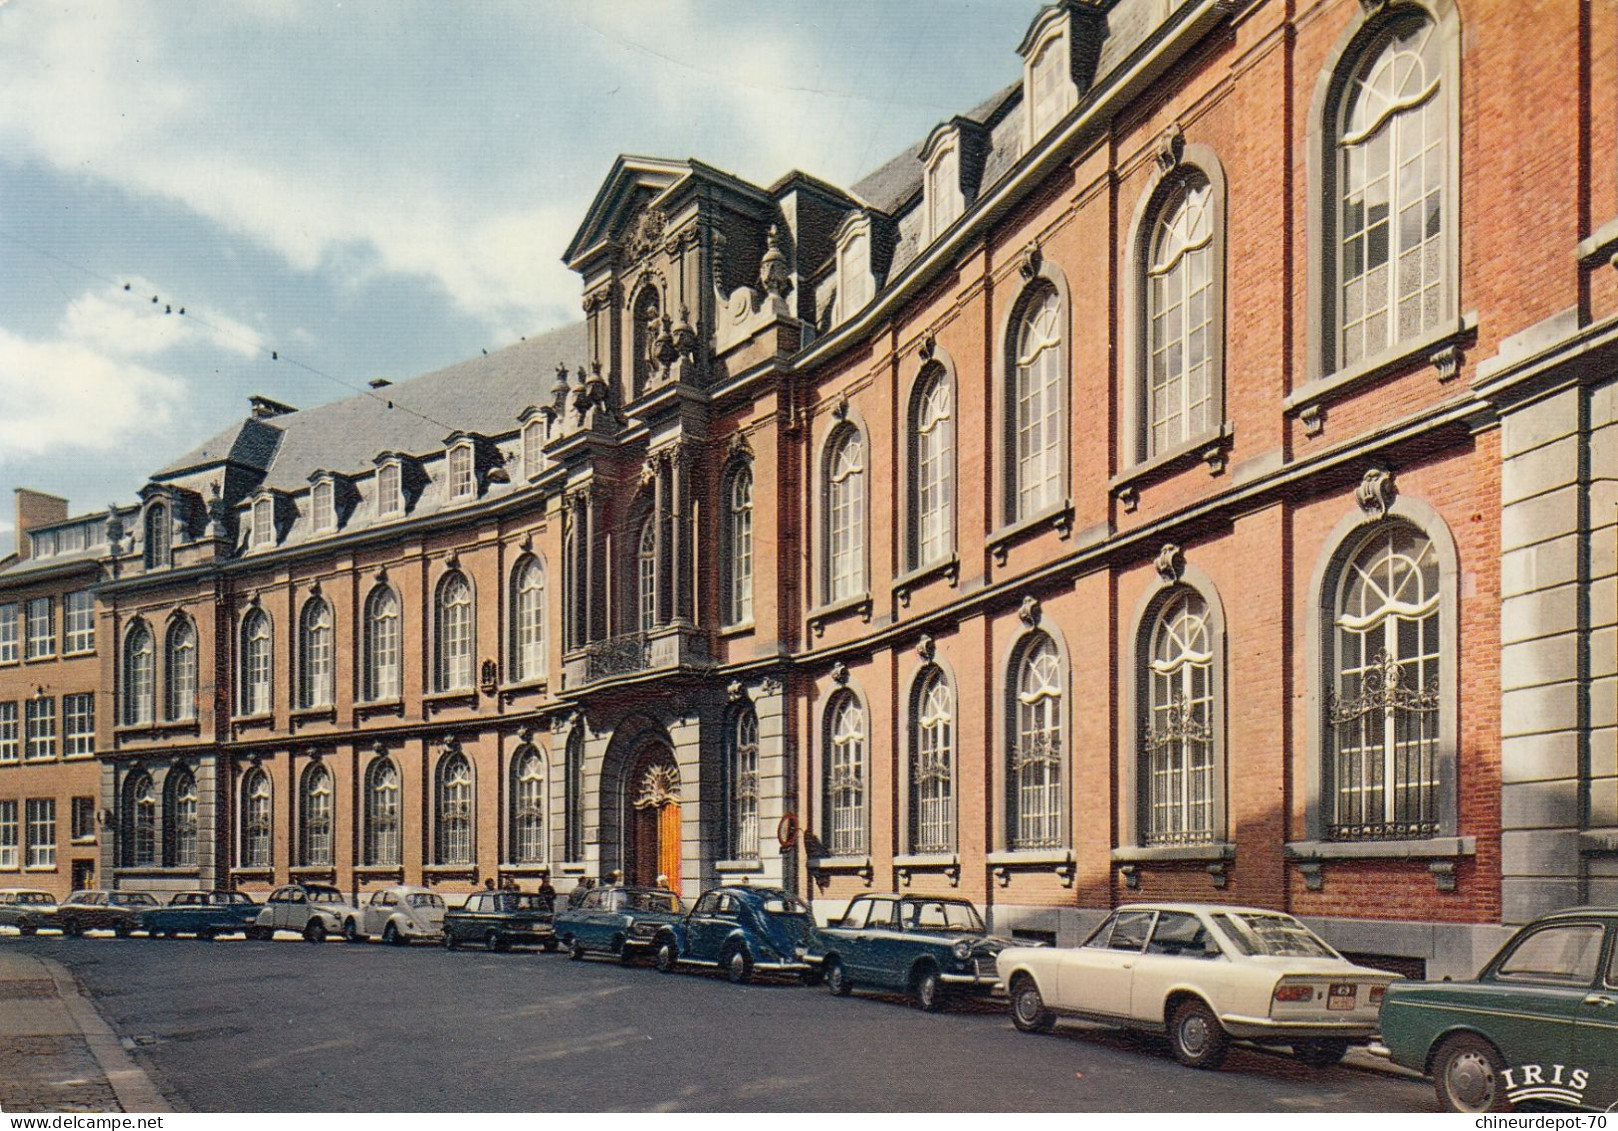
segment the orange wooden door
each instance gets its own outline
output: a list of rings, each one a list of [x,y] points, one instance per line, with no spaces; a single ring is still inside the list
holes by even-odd
[[[676,892],[680,891],[681,865],[681,841],[682,831],[680,802],[668,801],[657,810],[658,834],[658,872],[668,877],[667,882],[669,889]]]

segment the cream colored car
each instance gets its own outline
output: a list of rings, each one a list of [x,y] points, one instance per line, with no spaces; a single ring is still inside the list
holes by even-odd
[[[1167,1034],[1177,1059],[1192,1067],[1218,1068],[1233,1038],[1288,1047],[1306,1064],[1320,1068],[1338,1062],[1352,1044],[1369,1044],[1378,1034],[1380,1004],[1387,986],[1399,976],[1350,963],[1294,917],[1270,910],[1203,904],[1156,904],[1119,907],[1079,948],[1009,948],[1001,952],[998,966],[1011,1000],[1014,1023],[1023,1032],[1049,1032],[1059,1015]]]

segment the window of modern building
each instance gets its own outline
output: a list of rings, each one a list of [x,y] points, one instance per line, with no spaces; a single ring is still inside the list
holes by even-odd
[[[165,718],[169,721],[191,721],[197,717],[197,702],[198,658],[196,629],[188,617],[177,615],[170,623],[166,635],[164,680]]]
[[[912,513],[911,568],[916,569],[947,559],[954,550],[953,504],[955,443],[951,382],[942,365],[929,365],[918,378],[912,401],[911,426],[911,509]]]
[[[93,596],[88,589],[67,593],[64,599],[64,611],[65,629],[64,652],[69,654],[93,651],[95,646],[95,612]]]
[[[476,493],[476,479],[474,467],[473,449],[468,443],[450,448],[448,456],[451,496],[456,499],[472,498]]]
[[[722,558],[725,574],[725,612],[727,625],[747,624],[753,620],[753,478],[751,469],[744,465],[736,468],[730,476],[727,497],[726,537]]]
[[[335,681],[335,666],[333,620],[330,606],[323,598],[313,597],[305,603],[299,623],[299,707],[306,709],[329,707],[334,703]]]
[[[144,525],[144,563],[146,569],[155,569],[169,566],[172,562],[172,531],[168,506],[156,502],[148,508]]]
[[[1216,840],[1216,733],[1214,727],[1214,677],[1215,647],[1206,603],[1198,592],[1181,588],[1162,602],[1149,634],[1141,678],[1146,689],[1147,720],[1140,757],[1144,816],[1143,843],[1152,846],[1204,845]]]
[[[532,746],[519,749],[513,765],[511,815],[511,860],[518,864],[539,864],[547,860],[547,775],[544,757]]]
[[[546,580],[544,567],[537,558],[525,557],[517,565],[512,574],[511,613],[511,679],[516,683],[542,678],[547,673]]]
[[[0,763],[13,763],[19,760],[20,752],[20,730],[18,705],[16,701],[0,701]]]
[[[313,867],[331,866],[333,859],[333,781],[331,772],[323,763],[315,762],[306,769],[302,777],[299,800],[299,832],[300,858],[303,865]]]
[[[636,567],[638,602],[638,627],[641,632],[648,632],[657,626],[658,586],[658,559],[655,515],[646,518],[641,527],[637,546]]]
[[[919,679],[913,705],[914,730],[912,744],[909,851],[920,854],[952,853],[956,846],[953,781],[954,747],[953,692],[942,671],[930,666]]]
[[[68,757],[90,755],[95,753],[95,693],[76,693],[63,696],[64,734],[64,754]]]
[[[166,835],[166,865],[172,867],[195,867],[198,861],[199,827],[199,807],[196,780],[191,770],[182,766],[171,770],[165,783],[166,805],[165,831]]]
[[[94,842],[96,838],[96,799],[91,796],[76,796],[71,799],[70,822],[70,837],[76,843]]]
[[[536,417],[523,425],[521,432],[523,471],[526,478],[533,479],[543,470],[543,447],[545,440],[545,428],[543,420]]]
[[[274,515],[274,501],[269,498],[260,498],[254,503],[252,513],[252,527],[253,545],[259,547],[275,545],[277,538]]]
[[[273,641],[269,616],[260,609],[249,609],[241,624],[241,671],[240,675],[241,695],[239,714],[249,716],[268,714],[272,708]]]
[[[314,485],[311,494],[311,521],[313,529],[317,532],[325,532],[335,530],[337,526],[335,502],[335,486],[331,480],[321,480]]]
[[[473,778],[470,764],[464,755],[455,753],[444,758],[439,764],[437,789],[436,822],[437,863],[447,865],[468,865],[473,863],[473,823],[474,819]]]
[[[371,592],[366,602],[362,693],[367,702],[397,699],[401,693],[400,611],[398,598],[389,586],[380,585]]]
[[[729,849],[732,860],[750,860],[758,858],[760,847],[759,818],[759,732],[757,714],[751,706],[743,705],[733,712],[730,722],[729,735],[730,751],[731,833]]]
[[[157,864],[158,803],[153,781],[149,773],[141,770],[130,780],[126,788],[128,832],[126,854],[129,865],[136,867],[151,867]]]
[[[391,866],[400,864],[400,782],[398,769],[390,758],[382,757],[372,762],[366,774],[364,850],[365,864],[373,866]]]
[[[242,781],[241,810],[240,867],[268,869],[272,865],[273,839],[273,812],[271,783],[268,774],[262,768],[254,767],[247,772]]]
[[[866,475],[864,438],[853,425],[842,425],[833,435],[828,443],[825,465],[826,548],[825,585],[827,604],[861,596],[867,589],[866,566]]]
[[[1219,374],[1215,372],[1213,310],[1213,221],[1210,183],[1193,170],[1160,202],[1145,269],[1149,332],[1147,408],[1147,457],[1163,454],[1217,426],[1214,412]]]
[[[1007,779],[1008,823],[1008,846],[1014,850],[1059,847],[1065,843],[1064,817],[1065,761],[1062,739],[1062,666],[1055,644],[1045,633],[1034,632],[1023,642],[1013,671],[1011,717],[1012,728]]]
[[[25,706],[26,726],[26,741],[25,758],[29,760],[53,759],[57,754],[57,702],[53,696],[36,696],[28,699]]]
[[[11,663],[19,660],[19,618],[17,603],[0,604],[0,663]]]
[[[447,691],[471,689],[474,681],[474,647],[473,596],[470,584],[461,572],[451,571],[439,583],[436,600],[436,691]]]
[[[54,799],[29,799],[26,803],[26,836],[27,844],[26,867],[33,869],[52,869],[56,867],[57,844],[56,815],[56,803]]]
[[[402,472],[399,464],[395,462],[382,465],[377,472],[377,513],[382,516],[394,516],[404,513],[404,499],[402,487]]]
[[[54,601],[49,597],[29,599],[26,605],[26,657],[31,660],[53,657],[56,653]]]
[[[1055,288],[1038,285],[1024,301],[1014,329],[1011,389],[1012,411],[1011,464],[1013,520],[1028,519],[1058,505],[1062,499],[1065,461],[1063,304]]]
[[[825,800],[828,823],[826,841],[827,849],[832,856],[859,855],[867,851],[865,728],[863,710],[851,691],[844,690],[835,694],[827,709]]]
[[[124,726],[150,724],[155,718],[155,652],[152,634],[144,621],[138,619],[130,628],[124,641],[124,666],[122,688],[124,700],[121,714]]]
[[[0,800],[0,868],[13,870],[19,868],[19,825],[18,800]]]

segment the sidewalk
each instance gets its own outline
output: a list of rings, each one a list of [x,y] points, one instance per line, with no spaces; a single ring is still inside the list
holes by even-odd
[[[145,1073],[131,1058],[64,966],[0,943],[0,1110],[7,1112],[104,1112],[159,1113],[173,1110]]]

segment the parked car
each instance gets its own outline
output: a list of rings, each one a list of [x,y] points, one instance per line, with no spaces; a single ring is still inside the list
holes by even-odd
[[[171,937],[190,933],[200,939],[211,939],[218,935],[244,931],[256,920],[260,907],[250,896],[242,892],[197,890],[177,892],[166,905],[144,911],[138,917],[137,926],[153,938]]]
[[[65,936],[79,936],[90,930],[110,930],[121,939],[139,927],[139,916],[145,911],[158,906],[156,899],[146,892],[128,891],[83,890],[72,893],[57,909],[56,921]]]
[[[359,914],[347,917],[343,923],[343,935],[347,941],[354,942],[380,938],[382,942],[392,945],[403,945],[420,940],[438,942],[444,939],[445,902],[441,896],[424,888],[398,885],[375,891]]]
[[[271,939],[276,931],[283,930],[299,933],[307,941],[315,943],[324,942],[329,935],[341,933],[348,919],[358,917],[362,910],[349,901],[338,888],[328,885],[309,883],[287,885],[273,891],[259,911],[253,924],[247,928],[247,938],[262,940]]]
[[[554,928],[561,945],[567,949],[571,958],[579,959],[591,952],[612,954],[627,964],[650,949],[656,933],[647,931],[648,926],[672,926],[686,911],[678,896],[667,890],[618,885],[591,890],[578,905],[557,913],[554,920]]]
[[[489,951],[504,951],[514,944],[536,945],[551,953],[558,949],[551,902],[534,893],[498,891],[474,893],[466,899],[464,906],[448,908],[443,917],[443,940],[446,947],[453,949],[461,943],[480,943]]]
[[[48,892],[30,889],[0,889],[0,926],[10,926],[16,928],[21,935],[32,935],[42,928],[51,928],[59,926],[56,920],[57,903],[56,898]]]
[[[1369,1044],[1378,1032],[1378,1010],[1387,987],[1399,976],[1357,965],[1345,959],[1297,919],[1275,911],[1233,906],[1190,904],[1136,905],[1119,908],[1078,948],[1010,948],[1000,955],[1017,1028],[1025,1032],[1048,1032],[1059,1015],[1135,1029],[1167,1033],[1175,1056],[1187,1066],[1212,1069],[1223,1063],[1232,1038],[1290,1047],[1297,1058],[1316,1068],[1338,1063],[1352,1044]]]
[[[1618,908],[1574,908],[1545,916],[1521,928],[1472,981],[1400,982],[1389,988],[1381,1012],[1382,1049],[1395,1063],[1432,1075],[1440,1104],[1448,1111],[1475,1113],[1509,1110],[1513,1104],[1534,1101],[1607,1112],[1618,1102]]]
[[[1010,941],[989,935],[976,907],[968,900],[915,895],[874,894],[855,897],[838,923],[814,931],[806,956],[835,995],[847,996],[855,986],[904,991],[926,1012],[943,1008],[951,993],[990,994],[1001,987],[997,958]]]
[[[687,915],[669,926],[644,918],[630,929],[634,939],[650,936],[658,970],[671,973],[679,964],[722,968],[731,982],[749,982],[756,972],[807,975],[814,969],[804,958],[813,930],[813,917],[807,906],[779,888],[728,886],[704,892]]]

